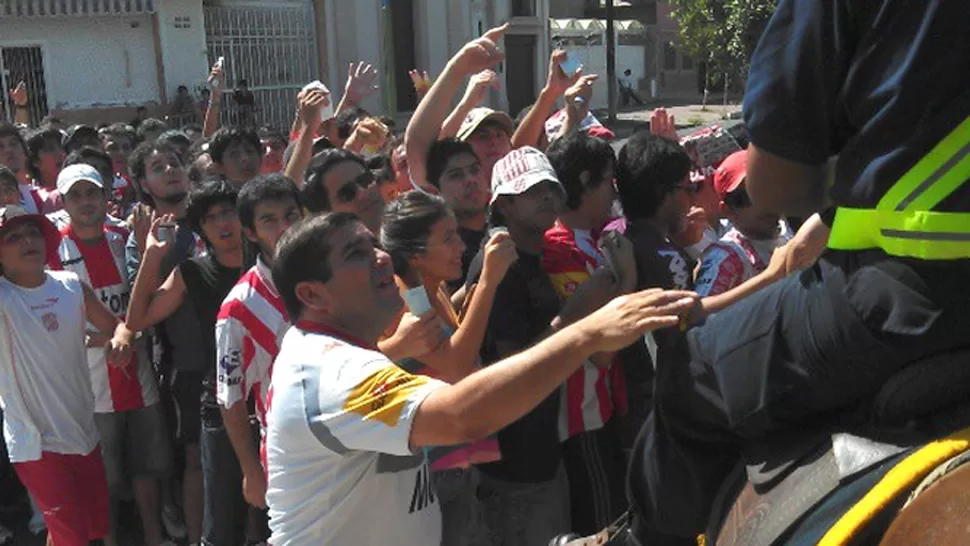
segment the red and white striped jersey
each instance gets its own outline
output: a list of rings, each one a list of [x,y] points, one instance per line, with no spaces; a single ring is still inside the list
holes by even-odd
[[[604,367],[587,360],[561,387],[562,401],[560,405],[559,436],[562,441],[583,432],[599,430],[608,422],[615,412],[626,413],[626,387],[621,367],[615,363]],[[561,298],[566,299],[596,270],[605,266],[605,259],[592,232],[581,230],[573,230],[558,222],[546,232],[542,253],[543,266]]]
[[[76,274],[82,282],[89,285],[100,299],[119,319],[124,320],[129,302],[131,289],[125,273],[125,246],[129,232],[121,221],[114,220],[104,225],[104,238],[96,245],[88,245],[78,238],[69,225],[61,229],[62,240],[50,265],[52,269],[70,271]],[[137,349],[125,368],[108,367],[103,348],[90,348],[87,355],[95,401],[95,413],[107,413],[133,410],[153,405],[159,401],[158,386],[149,360],[143,347],[136,345]],[[88,331],[95,331],[94,327],[88,323]]]
[[[227,296],[220,309],[216,325],[216,394],[218,402],[224,407],[229,408],[239,402],[245,402],[252,391],[256,393],[255,406],[262,431],[266,426],[266,416],[273,363],[278,353],[283,337],[290,325],[283,302],[273,283],[270,270],[259,257],[256,265],[243,275]]]

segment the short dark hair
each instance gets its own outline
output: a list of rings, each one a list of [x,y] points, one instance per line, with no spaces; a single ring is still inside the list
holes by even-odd
[[[473,147],[467,142],[453,137],[435,141],[431,146],[427,154],[426,167],[426,174],[427,182],[436,188],[440,188],[440,181],[445,171],[448,162],[455,156],[468,154],[478,158]]]
[[[23,149],[25,156],[29,155],[26,141],[22,132],[17,126],[11,123],[3,121],[0,121],[0,138],[4,138],[14,136],[20,143]]]
[[[50,126],[56,124],[63,124],[63,120],[57,116],[48,114],[50,115],[45,116],[41,121],[41,127]]]
[[[156,152],[160,154],[172,154],[182,161],[177,149],[170,144],[154,142],[143,142],[134,150],[129,158],[128,163],[129,176],[136,189],[140,201],[152,207],[155,206],[153,198],[146,192],[141,191],[141,182],[145,179],[146,171],[146,164],[149,157]]]
[[[26,166],[29,174],[36,180],[40,180],[41,174],[34,164],[39,158],[39,154],[48,141],[56,141],[60,146],[62,142],[62,132],[53,128],[41,128],[29,134],[26,140],[28,162]]]
[[[571,210],[579,209],[584,194],[598,188],[602,182],[601,174],[615,161],[614,151],[607,141],[581,131],[577,131],[557,140],[550,145],[546,153],[549,160],[565,190],[566,199],[565,204]],[[583,172],[589,173],[589,180],[585,184],[580,180]]]
[[[338,114],[335,119],[337,130],[337,136],[342,140],[348,139],[351,135],[355,126],[359,120],[369,117],[370,115],[366,110],[358,106],[345,109]]]
[[[193,145],[192,141],[182,130],[176,129],[168,129],[158,137],[157,142],[171,146],[177,149],[182,149],[186,150],[186,154],[180,154],[180,158],[183,163],[188,163],[188,149]]]
[[[114,175],[111,158],[107,153],[100,149],[89,146],[84,146],[69,153],[64,160],[62,167],[65,168],[77,164],[85,164],[95,168],[102,178],[106,189],[110,189],[113,183]],[[136,187],[136,193],[141,190]]]
[[[367,168],[373,172],[375,177],[379,182],[387,180],[393,180],[395,177],[392,160],[388,153],[380,153],[366,159],[365,162]]]
[[[281,173],[273,173],[258,176],[244,184],[238,195],[237,202],[237,211],[242,226],[251,229],[255,229],[255,209],[260,202],[271,201],[281,201],[287,199],[292,199],[302,211],[304,204],[299,189],[295,183]]]
[[[434,224],[452,214],[450,208],[441,197],[418,191],[413,191],[401,195],[386,205],[382,219],[380,239],[382,248],[390,254],[395,272],[399,275],[405,275],[409,269],[408,260],[427,251],[427,242]]]
[[[215,163],[223,165],[224,156],[230,147],[238,143],[245,143],[251,145],[257,152],[261,149],[260,140],[255,131],[251,129],[236,127],[224,127],[216,132],[210,141],[209,153]]]
[[[157,132],[162,133],[168,129],[168,125],[164,122],[155,118],[148,118],[139,123],[136,133],[138,142],[143,142],[146,140],[148,132]]]
[[[654,217],[664,200],[689,173],[691,168],[691,160],[682,146],[677,142],[651,134],[649,130],[645,129],[635,133],[619,152],[616,167],[617,192],[625,215],[630,219],[646,219]]]
[[[180,85],[177,87],[177,91],[179,91],[179,92],[184,90],[184,91],[188,92],[188,87],[185,85]]]
[[[138,144],[137,131],[129,125],[125,123],[114,123],[105,128],[100,131],[101,138],[114,138],[123,137],[129,139],[133,147]]]
[[[231,184],[220,179],[206,180],[198,187],[190,191],[187,199],[186,218],[191,229],[201,237],[205,237],[202,227],[205,217],[213,206],[224,203],[236,208],[238,192]],[[205,244],[212,244],[207,239]]]
[[[343,149],[334,148],[326,150],[315,156],[311,161],[307,168],[303,190],[304,200],[309,211],[315,213],[330,211],[332,206],[324,180],[327,173],[342,162],[354,162],[366,169],[366,165],[363,159],[353,152]]]
[[[330,241],[333,233],[347,226],[360,221],[356,215],[348,213],[328,213],[307,218],[293,226],[283,235],[276,247],[272,270],[273,280],[280,294],[292,322],[295,323],[303,313],[304,307],[296,294],[296,287],[300,282],[314,281],[326,283],[332,278],[333,273],[330,263],[331,246]]]
[[[243,86],[248,87],[248,80],[244,78],[238,81],[237,86]]]

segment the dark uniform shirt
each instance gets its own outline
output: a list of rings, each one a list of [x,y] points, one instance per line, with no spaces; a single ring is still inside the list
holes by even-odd
[[[970,55],[970,11],[966,4],[941,0],[910,2],[900,0],[819,2],[811,0],[783,0],[761,39],[751,63],[743,113],[750,140],[756,146],[790,161],[818,165],[838,154],[831,196],[836,205],[872,209],[895,183],[970,114],[970,87],[966,72]],[[874,317],[871,326],[888,333],[915,334],[932,329],[935,318],[967,304],[963,285],[970,272],[970,260],[944,262],[894,258],[879,250],[856,252],[828,252],[822,260],[847,276],[846,294],[861,316]],[[970,186],[966,182],[933,210],[970,213]],[[907,288],[887,296],[886,283],[899,283]],[[865,278],[853,279],[861,269]]]

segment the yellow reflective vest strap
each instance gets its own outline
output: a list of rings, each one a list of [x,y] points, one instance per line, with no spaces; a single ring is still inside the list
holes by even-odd
[[[970,179],[970,117],[968,117],[904,175],[883,197],[874,209],[837,208],[828,247],[839,250],[861,250],[879,248],[891,255],[929,260],[944,260],[970,258],[970,213],[948,213],[930,211],[937,205]]]

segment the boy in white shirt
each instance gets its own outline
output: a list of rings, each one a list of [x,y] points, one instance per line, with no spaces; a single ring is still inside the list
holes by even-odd
[[[74,273],[46,271],[47,257],[60,240],[56,228],[40,214],[29,214],[19,206],[0,207],[0,302],[0,400],[5,418],[4,437],[11,461],[20,479],[43,512],[51,541],[58,546],[86,546],[89,541],[103,538],[108,532],[108,492],[94,417],[94,403],[86,349],[86,321],[111,338],[105,345],[110,366],[123,366],[130,359],[132,334]]]

